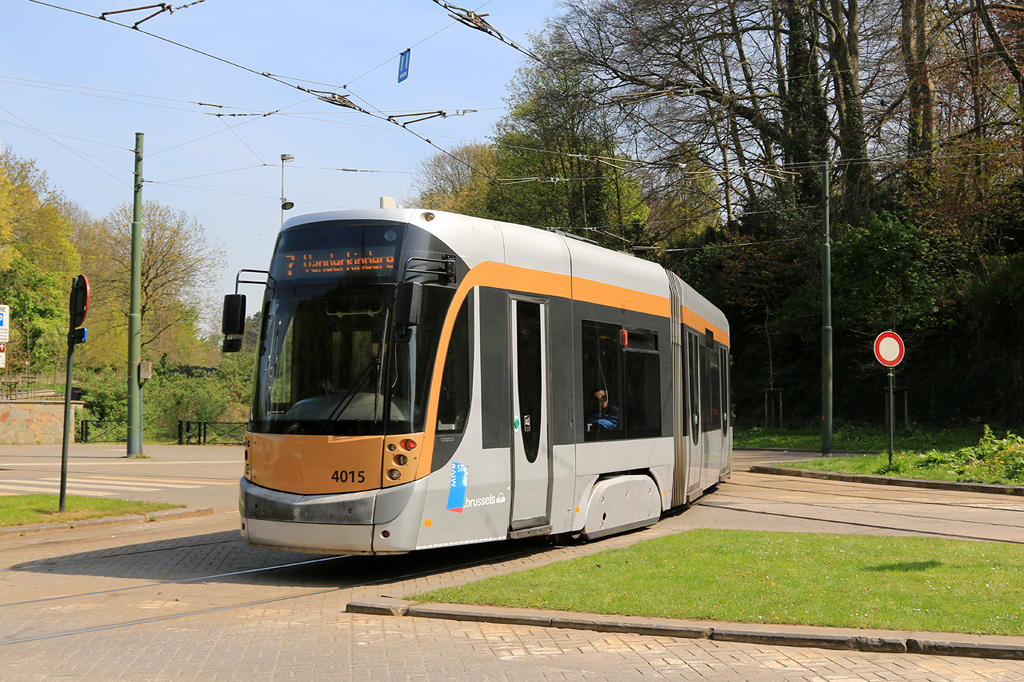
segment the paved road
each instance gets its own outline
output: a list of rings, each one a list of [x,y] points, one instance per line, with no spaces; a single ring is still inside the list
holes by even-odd
[[[145,458],[127,460],[125,444],[72,444],[69,448],[67,494],[167,502],[224,511],[237,508],[237,488],[243,465],[243,448],[239,446],[206,446],[144,445]],[[57,494],[60,488],[61,446],[30,446],[0,445],[0,495],[43,493]]]
[[[66,531],[0,538],[0,678],[6,682],[37,680],[682,680],[1024,680],[1024,662],[821,650],[469,622],[346,614],[348,602],[381,595],[402,596],[435,586],[457,583],[699,527],[938,535],[1023,539],[1024,500],[972,494],[879,487],[739,473],[697,506],[646,530],[578,547],[545,548],[529,543],[509,543],[422,553],[408,557],[326,557],[266,551],[245,546],[238,538],[233,487],[222,484],[158,491],[169,500],[188,498],[218,511],[206,516],[127,525],[81,527]],[[117,454],[91,450],[73,462],[72,472],[110,472],[113,477],[147,474],[174,479],[226,481],[237,476],[238,462],[230,448],[210,447],[151,452],[152,460],[113,462]],[[0,450],[0,479],[25,470],[32,448],[17,448],[20,458]],[[737,469],[761,456],[741,452]]]

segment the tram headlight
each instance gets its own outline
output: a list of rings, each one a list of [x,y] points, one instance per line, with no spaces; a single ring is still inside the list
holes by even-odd
[[[408,451],[416,450],[417,445],[416,441],[412,439],[407,438],[402,440],[400,444],[402,448]]]
[[[408,457],[405,455],[400,453],[393,456],[393,460],[397,466],[404,466],[408,464]]]
[[[388,469],[387,474],[388,478],[392,480],[396,480],[400,479],[401,475],[400,471],[396,469]]]

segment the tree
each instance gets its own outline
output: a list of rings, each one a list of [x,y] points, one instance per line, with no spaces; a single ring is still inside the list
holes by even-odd
[[[494,150],[485,144],[468,144],[445,151],[432,154],[418,165],[413,183],[418,196],[413,200],[419,207],[482,217],[486,215],[487,196],[490,189],[490,182],[496,174]]]
[[[548,33],[534,40],[533,48],[543,61],[522,67],[510,87],[509,114],[497,123],[494,145],[498,178],[488,197],[487,209],[491,215],[523,224],[585,231],[584,235],[618,249],[637,240],[648,213],[638,178],[628,171],[628,158],[618,150],[617,126],[595,98],[601,85],[575,61],[560,33]]]
[[[208,240],[204,228],[194,217],[156,202],[146,201],[142,207],[141,315],[143,356],[154,357],[167,353],[174,362],[187,362],[189,354],[197,351],[200,317],[224,260],[223,248]],[[83,256],[85,272],[90,276],[96,312],[89,338],[103,338],[104,344],[87,344],[84,361],[96,364],[113,363],[126,345],[127,318],[130,306],[132,207],[126,203],[115,209],[104,218],[79,231],[75,240]]]
[[[22,159],[7,149],[0,157],[0,289],[4,303],[11,306],[11,341],[8,346],[9,362],[28,362],[38,369],[54,367],[64,345],[67,323],[67,297],[72,277],[78,272],[79,258],[70,240],[72,225],[63,211],[67,204],[59,192],[49,187],[45,172],[38,169],[33,161]]]

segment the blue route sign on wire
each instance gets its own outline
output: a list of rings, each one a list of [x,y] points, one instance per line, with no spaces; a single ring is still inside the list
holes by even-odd
[[[408,78],[411,55],[411,48],[404,50],[400,55],[399,69],[398,76],[398,82],[400,83]]]

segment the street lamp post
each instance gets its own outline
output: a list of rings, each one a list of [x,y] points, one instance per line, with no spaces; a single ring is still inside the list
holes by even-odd
[[[289,210],[294,207],[294,203],[290,201],[285,197],[284,188],[284,168],[286,162],[294,160],[294,156],[291,154],[281,154],[281,223],[283,226],[284,218],[284,211]]]

